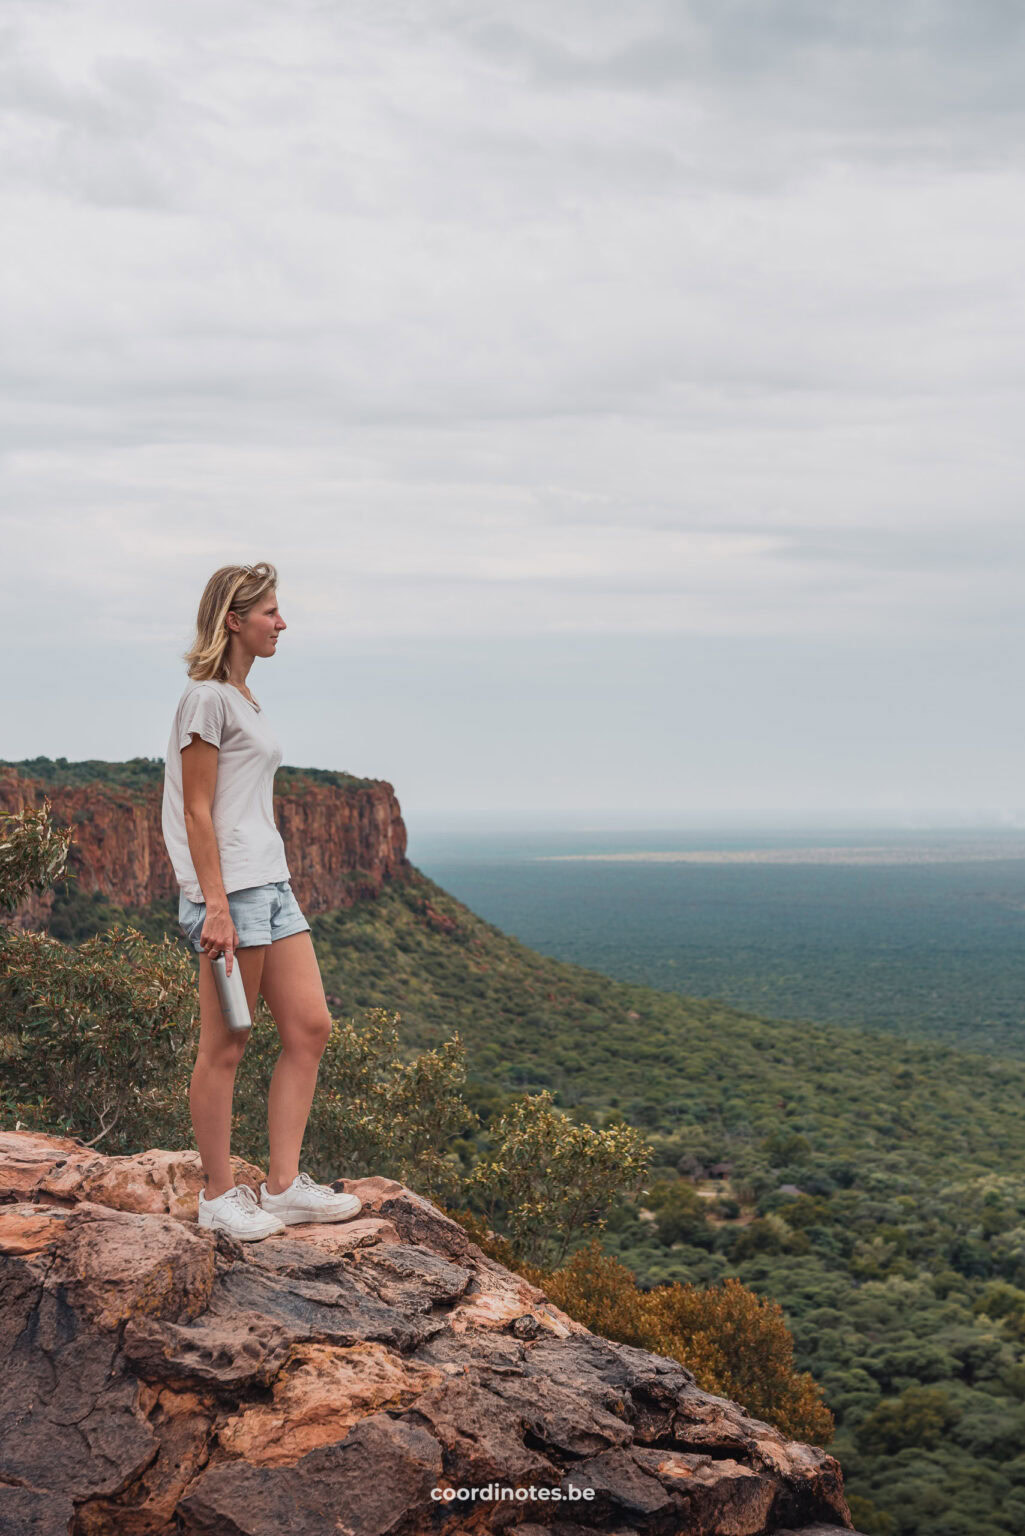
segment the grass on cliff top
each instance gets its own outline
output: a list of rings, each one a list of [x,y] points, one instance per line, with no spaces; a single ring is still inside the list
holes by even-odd
[[[48,789],[89,785],[130,792],[153,792],[161,786],[164,773],[164,759],[141,757],[119,762],[96,760],[72,761],[62,758],[37,757],[25,760],[0,760],[0,768],[13,768],[22,776],[43,784]],[[383,781],[357,776],[341,771],[281,764],[274,779],[277,794],[297,792],[314,784],[326,784],[349,790],[371,787]]]

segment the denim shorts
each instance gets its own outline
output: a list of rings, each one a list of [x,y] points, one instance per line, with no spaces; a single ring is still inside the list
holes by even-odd
[[[228,892],[229,911],[238,934],[239,948],[269,945],[278,939],[306,931],[310,928],[291,889],[290,881],[285,880]],[[206,916],[206,903],[195,903],[181,892],[179,907],[179,924],[195,950],[202,954],[201,935]]]

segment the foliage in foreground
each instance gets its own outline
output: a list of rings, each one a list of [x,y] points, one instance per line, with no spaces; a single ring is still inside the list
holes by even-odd
[[[6,1123],[51,1134],[74,1136],[110,1155],[128,1155],[152,1146],[193,1145],[188,1089],[200,1037],[195,964],[187,951],[168,938],[156,945],[131,927],[97,935],[76,949],[38,933],[6,933],[0,947],[0,1110]],[[459,1189],[458,1165],[440,1151],[471,1114],[457,1091],[465,1076],[462,1047],[457,1039],[405,1062],[398,1051],[397,1016],[375,1008],[362,1021],[336,1022],[325,1050],[303,1150],[304,1164],[319,1178],[381,1173],[441,1198]],[[234,1085],[232,1152],[260,1166],[267,1167],[267,1092],[280,1047],[272,1018],[261,997]]]
[[[0,949],[0,997],[5,1008],[0,1043],[0,1105],[18,1122],[56,1134],[79,1136],[109,1153],[143,1145],[179,1145],[187,1127],[187,1096],[181,1092],[180,1067],[194,1035],[192,1015],[194,984],[187,959],[169,939],[155,946],[133,930],[112,929],[74,950],[43,934],[10,934]]]
[[[624,1123],[599,1131],[584,1123],[575,1123],[553,1106],[552,1094],[546,1089],[537,1095],[518,1097],[500,1117],[493,1128],[493,1154],[480,1159],[466,1181],[467,1194],[480,1198],[487,1221],[509,1235],[518,1258],[537,1264],[547,1257],[557,1266],[582,1232],[600,1230],[614,1201],[623,1193],[636,1193],[649,1168],[651,1150],[638,1133]]]
[[[53,826],[50,802],[44,799],[42,807],[13,816],[0,816],[0,911],[12,912],[26,894],[33,891],[44,891],[50,888],[64,870],[72,837],[71,828]]]

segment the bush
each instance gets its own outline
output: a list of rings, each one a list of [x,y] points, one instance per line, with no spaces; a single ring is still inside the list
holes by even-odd
[[[679,1283],[653,1290],[643,1304],[650,1323],[651,1348],[684,1361],[706,1389],[739,1401],[754,1416],[764,1418],[792,1436],[824,1445],[834,1434],[834,1421],[811,1374],[794,1372],[793,1341],[778,1303],[748,1290],[737,1278],[728,1276],[718,1285],[705,1290]]]
[[[514,1102],[495,1125],[492,1155],[480,1161],[465,1184],[468,1197],[481,1201],[489,1225],[501,1228],[510,1239],[517,1256],[530,1262],[560,1263],[573,1240],[586,1230],[596,1231],[604,1227],[609,1209],[622,1191],[635,1192],[646,1172],[651,1150],[636,1131],[626,1125],[612,1125],[600,1130],[574,1122],[555,1108],[549,1089],[535,1096],[523,1096]]]
[[[134,928],[116,926],[75,947],[43,934],[0,930],[0,991],[5,1023],[0,1039],[0,1108],[7,1119],[47,1133],[75,1135],[109,1153],[133,1153],[155,1145],[192,1145],[188,1084],[200,1034],[195,958],[184,945],[168,936],[153,944]],[[432,1194],[451,1194],[459,1185],[458,1155],[450,1159],[439,1149],[475,1119],[456,1091],[466,1076],[458,1037],[408,1063],[400,1059],[395,1015],[372,1008],[362,1029],[352,1019],[334,1029],[321,1059],[320,1080],[304,1138],[304,1156],[319,1177],[337,1177],[340,1161],[351,1176],[383,1172]],[[63,869],[71,839],[70,829],[53,828],[48,801],[40,809],[0,818],[0,906],[13,911],[29,889],[51,885]],[[232,1126],[234,1151],[261,1166],[267,1163],[266,1100],[279,1043],[270,1013],[261,997],[236,1078]]]
[[[23,897],[32,890],[47,890],[60,875],[65,866],[72,837],[70,828],[55,828],[50,818],[51,804],[44,798],[43,805],[35,810],[0,816],[0,910],[14,911]]]
[[[73,949],[41,933],[7,934],[0,950],[0,994],[4,1003],[5,1025],[0,1056],[0,1094],[5,1116],[50,1133],[76,1135],[114,1155],[165,1142],[175,1145],[191,1132],[181,1078],[193,1059],[198,1027],[193,969],[183,949],[168,938],[156,946],[132,928],[114,928]]]
[[[864,1532],[866,1536],[893,1536],[897,1529],[895,1519],[890,1515],[880,1510],[867,1498],[852,1494],[847,1496],[850,1512],[858,1530]]]

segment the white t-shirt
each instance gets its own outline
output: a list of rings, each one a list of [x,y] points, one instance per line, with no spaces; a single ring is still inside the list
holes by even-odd
[[[220,749],[212,815],[226,894],[243,888],[290,879],[284,846],[273,815],[273,779],[283,754],[259,707],[231,683],[189,680],[178,704],[165,759],[162,823],[164,841],[183,895],[200,904],[205,899],[192,861],[185,826],[182,775],[182,748],[190,745],[193,732]]]

